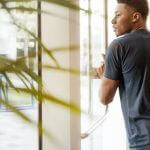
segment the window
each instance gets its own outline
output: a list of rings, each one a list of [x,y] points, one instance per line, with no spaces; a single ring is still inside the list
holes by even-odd
[[[87,112],[87,114],[81,114],[81,133],[87,130],[90,125],[103,115],[105,111],[105,106],[99,103],[98,92],[99,88],[100,80],[95,78],[94,79],[90,76],[92,69],[99,66],[101,59],[102,61],[101,54],[105,53],[107,45],[115,38],[112,28],[111,24],[111,20],[113,15],[113,7],[116,1],[114,0],[108,2],[104,1],[93,0],[86,2],[88,1],[81,0],[80,5],[83,6],[92,11],[91,15],[80,12],[80,30],[81,56],[80,61],[81,59],[81,70],[84,72],[81,76],[81,108]],[[120,106],[119,97],[117,93],[114,101],[109,107],[109,111],[106,119],[101,126],[100,126],[87,138],[81,141],[81,150],[93,150],[102,149],[100,150],[117,149],[126,150],[126,146],[127,146],[125,130],[121,111]],[[119,142],[115,140],[115,139],[119,139]],[[118,128],[120,129],[118,133]],[[108,17],[106,17],[107,15],[108,13]]]
[[[24,63],[31,69],[35,71],[37,70],[35,62],[37,60],[32,57],[36,55],[36,43],[33,37],[28,33],[19,28],[13,24],[14,19],[17,20],[17,24],[27,28],[29,30],[36,34],[37,30],[37,14],[30,12],[16,10],[12,10],[11,13],[14,17],[13,19],[10,14],[5,10],[1,9],[0,12],[0,56],[10,58],[15,60],[24,57],[28,57]],[[0,136],[1,141],[0,145],[0,149],[9,150],[7,149],[16,150],[37,150],[38,144],[38,138],[37,129],[28,124],[18,117],[12,112],[7,108],[1,105],[0,108],[1,117],[0,122],[1,126],[0,131],[2,133]],[[18,109],[37,122],[37,105],[34,100],[33,95],[29,95],[24,93],[20,93],[16,92],[13,88],[8,87],[8,83],[3,75],[0,75],[0,80],[5,83],[5,94],[6,95],[2,94],[2,89],[0,89],[0,95],[3,99],[4,95],[7,102],[14,105]],[[12,82],[16,87],[25,87],[21,80],[16,74],[9,72],[7,74]],[[14,7],[24,6],[25,7],[32,7],[36,8],[36,2],[22,2],[18,3],[10,3],[6,6],[11,8]],[[32,80],[28,78],[29,81],[28,86],[34,84]]]

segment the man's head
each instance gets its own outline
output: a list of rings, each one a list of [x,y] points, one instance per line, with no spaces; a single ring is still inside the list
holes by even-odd
[[[116,8],[115,15],[115,16],[112,21],[113,27],[115,32],[117,36],[123,35],[124,34],[135,30],[140,28],[144,27],[148,14],[149,11],[148,6],[147,0],[117,0],[118,4]]]

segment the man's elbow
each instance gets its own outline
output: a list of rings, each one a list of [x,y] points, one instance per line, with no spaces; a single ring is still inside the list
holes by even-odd
[[[108,102],[104,100],[100,100],[100,103],[104,105],[108,105]]]
[[[103,91],[101,90],[99,93],[99,97],[100,103],[104,104],[102,105],[107,105],[112,102],[114,97],[114,92],[113,94],[110,90],[109,92]]]
[[[100,103],[104,104],[102,105],[107,105],[112,102],[113,98],[108,96],[105,96],[101,93],[99,93],[99,97]]]

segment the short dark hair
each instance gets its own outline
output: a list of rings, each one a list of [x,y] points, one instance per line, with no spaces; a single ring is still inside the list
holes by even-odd
[[[148,3],[147,0],[117,0],[118,3],[122,3],[126,4],[131,7],[133,8],[140,13],[141,13],[142,16],[145,20],[147,18],[149,11]]]

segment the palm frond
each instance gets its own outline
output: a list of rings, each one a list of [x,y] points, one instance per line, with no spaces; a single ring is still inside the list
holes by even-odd
[[[41,95],[43,101],[47,101],[58,105],[61,106],[62,106],[69,109],[74,112],[79,113],[80,113],[81,109],[80,111],[79,105],[78,107],[77,105],[73,103],[69,103],[62,99],[60,99],[54,96],[49,92],[48,93],[41,91],[42,92],[35,90],[31,89],[29,90],[25,88],[17,88],[18,91],[19,89],[19,91],[34,95],[36,98],[37,98],[38,95]],[[39,99],[37,99],[35,99],[37,100]],[[72,99],[71,101],[73,101]]]
[[[74,112],[78,114],[81,112],[80,107],[73,103],[66,102],[64,99],[59,98],[55,96],[49,92],[45,92],[43,89],[42,80],[37,74],[37,73],[32,70],[24,63],[26,59],[25,57],[16,60],[12,60],[7,58],[0,57],[0,73],[2,74],[6,81],[4,84],[2,80],[0,80],[0,88],[1,88],[4,95],[4,98],[6,98],[5,91],[5,87],[6,85],[14,90],[19,93],[20,92],[35,96],[33,97],[40,103],[44,101],[46,101],[65,108],[69,109]],[[54,4],[78,11],[83,11],[86,13],[91,13],[91,12],[82,8],[68,0],[0,0],[1,8],[1,9],[5,9],[10,16],[12,20],[12,24],[13,24],[18,28],[30,35],[39,45],[39,46],[49,57],[55,64],[57,66],[53,66],[47,65],[46,64],[39,66],[41,67],[53,70],[61,71],[79,75],[80,71],[73,69],[61,67],[57,60],[54,56],[53,52],[63,51],[70,50],[75,50],[79,49],[79,46],[74,45],[70,47],[55,48],[51,49],[48,48],[44,45],[39,37],[37,37],[35,33],[31,31],[22,24],[18,22],[17,18],[14,17],[12,12],[13,10],[17,10],[26,12],[30,13],[31,12],[35,12],[39,14],[42,13],[48,13],[53,15],[55,13],[49,12],[47,12],[43,10],[39,10],[38,8],[26,7],[22,5],[16,6],[16,7],[7,5],[10,3],[18,3],[39,2],[45,2],[50,4]],[[0,99],[0,103],[15,113],[21,118],[25,121],[34,126],[39,128],[40,134],[41,136],[43,133],[46,135],[53,141],[53,139],[56,143],[57,141],[45,128],[43,129],[41,121],[37,123],[28,117],[16,108],[10,103],[1,98]],[[23,84],[23,87],[18,87],[14,84],[9,76],[9,73],[13,73],[14,75],[18,77]],[[35,87],[34,84],[29,84],[31,83],[30,79],[37,84],[36,85]]]
[[[43,64],[42,67],[44,69],[56,70],[57,71],[65,72],[73,74],[80,75],[80,71],[76,69],[72,69],[61,67],[57,67],[49,65]]]
[[[0,99],[0,104],[3,105],[10,110],[15,113],[15,114],[26,122],[30,124],[34,127],[35,127],[39,128],[40,134],[41,135],[43,134],[47,136],[51,141],[52,142],[56,143],[54,144],[58,144],[60,145],[59,141],[57,140],[59,139],[55,139],[57,138],[53,136],[49,131],[42,127],[41,123],[37,123],[37,122],[31,119],[25,114],[19,110],[14,106],[5,100],[4,99]]]
[[[6,3],[15,2],[20,3],[35,2],[46,2],[52,4],[54,4],[68,8],[73,9],[78,11],[81,10],[87,13],[92,13],[90,11],[82,8],[77,5],[70,0],[0,0],[0,3]]]

